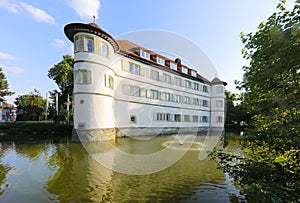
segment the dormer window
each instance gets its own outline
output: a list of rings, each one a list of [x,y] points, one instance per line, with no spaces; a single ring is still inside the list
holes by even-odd
[[[182,67],[182,73],[188,74],[188,69],[186,67]]]
[[[191,75],[194,77],[198,76],[197,75],[197,72],[195,71],[191,71]]]
[[[165,60],[159,57],[157,57],[157,63],[164,66],[165,64]]]
[[[150,54],[148,52],[141,50],[140,51],[140,56],[143,58],[150,60]]]
[[[174,70],[177,70],[177,64],[176,63],[172,63],[171,61],[170,66],[170,68]]]

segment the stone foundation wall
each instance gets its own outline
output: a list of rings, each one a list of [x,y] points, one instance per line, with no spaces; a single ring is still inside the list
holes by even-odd
[[[196,135],[206,133],[212,129],[205,127],[181,128],[183,127],[154,128],[148,128],[144,127],[146,128],[118,128],[98,129],[80,130],[76,130],[74,129],[72,133],[72,141],[77,142],[94,142],[115,139],[118,137],[124,137],[145,136],[156,136],[161,135],[184,134],[188,134],[188,133]],[[222,129],[217,128],[219,129],[214,129],[214,131],[221,131]]]

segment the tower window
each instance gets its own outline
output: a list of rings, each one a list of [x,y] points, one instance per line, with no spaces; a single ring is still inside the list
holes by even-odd
[[[105,57],[108,57],[108,46],[105,44],[101,44],[101,55]]]
[[[91,38],[86,38],[86,44],[87,52],[94,52],[94,40]]]
[[[75,53],[80,51],[84,51],[84,37],[82,36],[76,36],[75,38],[74,49]]]
[[[91,84],[91,71],[86,69],[77,69],[79,70],[75,70],[75,83],[77,84],[84,85]]]

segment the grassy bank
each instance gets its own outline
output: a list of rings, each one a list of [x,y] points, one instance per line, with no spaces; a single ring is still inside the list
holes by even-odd
[[[23,139],[44,139],[62,137],[71,137],[73,126],[71,125],[62,124],[50,123],[39,122],[27,123],[10,122],[8,123],[0,123],[0,141],[5,141]]]

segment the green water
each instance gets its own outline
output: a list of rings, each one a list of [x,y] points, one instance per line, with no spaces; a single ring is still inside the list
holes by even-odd
[[[18,143],[12,142],[0,143],[0,202],[8,203],[13,202],[155,202],[159,201],[168,202],[237,202],[239,192],[232,183],[228,176],[218,169],[216,163],[207,158],[203,160],[199,161],[199,151],[194,149],[196,149],[201,145],[197,144],[190,145],[193,150],[187,151],[183,157],[169,167],[161,171],[155,173],[144,175],[129,175],[117,172],[101,165],[87,152],[86,147],[79,143],[72,143],[66,140],[53,140],[31,143]],[[129,153],[144,155],[154,153],[163,149],[172,138],[168,136],[164,136],[154,138],[150,140],[139,140],[128,138],[120,138],[115,142],[110,142],[105,145],[113,147]],[[92,149],[106,150],[103,144],[92,144]],[[171,150],[176,154],[180,147],[186,147],[180,144],[176,150],[175,144],[171,142]],[[110,161],[114,163],[118,161],[118,157],[112,157]],[[121,163],[130,169],[132,163]],[[235,149],[236,145],[230,144],[231,149]],[[198,142],[205,138],[197,138]],[[169,153],[166,160],[171,158]]]

